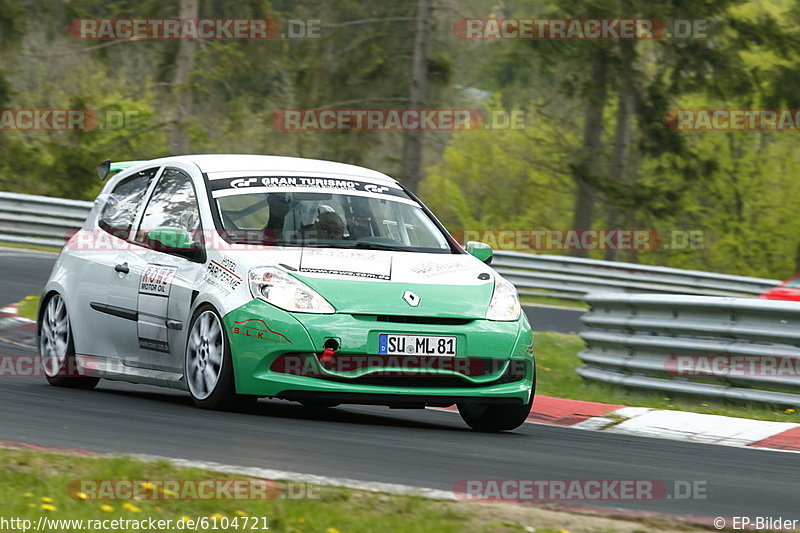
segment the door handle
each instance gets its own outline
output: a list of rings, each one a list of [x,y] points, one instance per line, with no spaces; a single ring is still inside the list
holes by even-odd
[[[118,272],[125,274],[128,274],[130,270],[127,262],[125,262],[121,264],[117,264],[115,267],[115,271]]]

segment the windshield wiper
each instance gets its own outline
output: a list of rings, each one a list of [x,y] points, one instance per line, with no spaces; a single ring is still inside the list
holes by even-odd
[[[381,250],[394,251],[407,251],[406,247],[395,246],[384,244],[368,242],[364,242],[356,241],[354,248],[361,249]]]
[[[401,247],[377,243],[353,241],[316,242],[312,241],[307,241],[300,244],[304,247],[321,248],[352,249],[367,249],[374,250],[397,251],[407,251],[406,247]]]

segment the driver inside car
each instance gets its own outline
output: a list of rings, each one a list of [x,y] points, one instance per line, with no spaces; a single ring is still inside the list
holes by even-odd
[[[311,235],[316,236],[317,239],[324,240],[340,240],[344,238],[344,222],[340,216],[335,212],[331,211],[320,213],[311,228]]]

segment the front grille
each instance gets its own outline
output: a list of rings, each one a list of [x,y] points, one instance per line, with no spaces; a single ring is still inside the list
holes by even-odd
[[[473,383],[454,376],[418,376],[406,377],[400,376],[396,377],[364,376],[364,377],[352,379],[338,379],[335,381],[364,385],[369,385],[395,387],[422,388],[451,388],[482,387],[488,384]]]
[[[375,319],[379,322],[404,323],[419,324],[444,325],[464,325],[472,322],[472,319],[441,317],[427,317],[413,316],[391,315],[377,315]]]
[[[344,383],[397,387],[422,388],[428,387],[443,388],[477,388],[521,381],[525,378],[530,363],[526,361],[512,360],[503,374],[496,379],[488,382],[475,383],[457,376],[426,375],[406,376],[395,373],[391,375],[381,375],[377,373],[355,378],[345,378],[325,376],[322,379]]]

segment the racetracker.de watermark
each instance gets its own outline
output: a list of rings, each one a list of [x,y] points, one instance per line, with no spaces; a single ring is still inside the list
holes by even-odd
[[[466,479],[457,481],[454,487],[454,493],[457,498],[467,500],[505,501],[512,502],[615,501],[693,500],[707,499],[707,482],[703,480],[677,480],[671,481],[640,479]]]
[[[263,40],[286,39],[321,39],[321,21],[316,19],[303,20],[291,19],[282,22],[274,19],[244,18],[240,19],[196,18],[158,18],[154,19],[134,18],[82,18],[71,20],[67,26],[67,33],[74,38],[84,40]]]
[[[140,128],[139,111],[108,110],[104,111],[60,109],[0,109],[0,131],[81,131],[104,130],[134,130]]]
[[[712,29],[711,21],[704,19],[675,19],[668,21],[652,18],[469,18],[463,18],[456,21],[453,26],[453,32],[459,38],[469,40],[641,40],[664,39],[704,39],[709,37]]]
[[[46,375],[43,369],[41,357],[37,355],[0,355],[0,377],[43,377]],[[89,366],[85,366],[85,362],[81,362],[77,359],[73,357],[68,357],[58,370],[57,374],[50,377],[71,378],[75,378],[89,376],[96,372]]]
[[[530,362],[520,359],[509,360],[474,357],[464,357],[437,355],[435,350],[423,343],[409,344],[403,349],[404,355],[364,355],[329,353],[324,352],[320,355],[303,355],[285,354],[274,360],[270,367],[271,371],[281,373],[311,377],[321,377],[331,373],[341,373],[368,374],[372,377],[440,377],[455,373],[470,377],[493,376],[503,373],[507,375],[524,376],[529,369]],[[249,331],[241,329],[239,334],[258,340],[264,338],[256,329]]]
[[[300,500],[320,498],[319,487],[303,482],[286,482],[282,484],[266,479],[82,479],[70,481],[67,487],[67,494],[75,500],[104,501],[187,501],[191,500],[208,501],[242,500],[246,501],[265,500]]]
[[[763,378],[784,377],[800,378],[800,357],[794,356],[781,357],[765,355],[672,355],[665,360],[664,369],[668,374],[677,377],[701,377],[705,376],[744,377],[759,377]]]
[[[674,230],[662,232],[657,230],[639,229],[601,229],[579,230],[574,229],[556,230],[522,229],[496,229],[483,228],[454,230],[452,234],[458,242],[479,241],[488,244],[497,250],[518,251],[589,251],[600,250],[645,251],[662,250],[679,251],[700,250],[704,249],[704,232],[700,230]]]
[[[717,131],[796,131],[800,130],[800,109],[769,109],[765,110],[755,109],[673,109],[666,112],[663,119],[663,123],[667,129],[681,131],[698,131],[702,132]]]
[[[456,131],[486,129],[498,130],[515,129],[522,129],[526,127],[525,112],[521,110],[508,112],[504,111],[484,111],[472,109],[287,109],[275,111],[272,115],[273,126],[278,130],[289,131]]]

